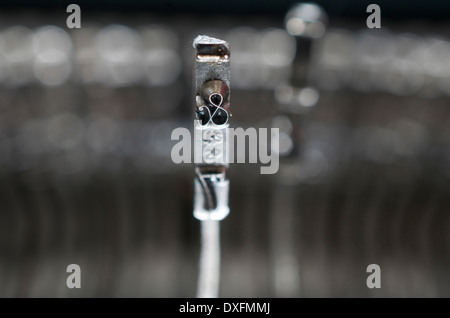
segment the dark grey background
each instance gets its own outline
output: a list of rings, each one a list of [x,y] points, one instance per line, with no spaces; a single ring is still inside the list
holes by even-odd
[[[283,29],[283,16],[293,1],[170,2],[158,1],[150,3],[133,1],[77,2],[82,7],[82,30],[70,30],[65,27],[65,6],[51,1],[2,3],[0,15],[0,194],[0,297],[195,297],[199,248],[199,223],[192,217],[193,166],[172,164],[170,132],[176,127],[192,127],[192,39],[201,32],[230,41],[232,49],[232,118],[234,127],[267,127],[279,111],[274,89],[286,80],[292,65],[274,66],[259,57],[265,54],[264,36],[274,28]],[[310,82],[320,89],[320,100],[299,122],[303,138],[303,154],[297,163],[302,173],[292,186],[280,176],[259,175],[259,165],[235,164],[230,167],[230,216],[221,223],[222,235],[221,297],[450,297],[450,130],[450,81],[448,4],[442,1],[377,2],[382,8],[382,30],[367,30],[364,1],[320,1],[331,17],[326,35],[315,44]],[[39,59],[39,45],[60,48],[68,60],[50,67]],[[74,262],[82,267],[82,289],[73,291],[66,287],[66,267]],[[366,266],[373,263],[381,265],[382,289],[370,291],[366,286]],[[43,26],[53,25],[64,31],[50,32],[50,43],[38,38]],[[70,65],[69,74],[55,86],[47,84],[55,72],[62,72]],[[148,54],[144,75],[131,54]],[[125,58],[118,61],[108,55],[109,50],[123,50]],[[266,43],[269,51],[278,48]],[[146,30],[153,36],[145,39]]]

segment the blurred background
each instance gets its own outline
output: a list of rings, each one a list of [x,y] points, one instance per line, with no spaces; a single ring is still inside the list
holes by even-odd
[[[199,222],[192,216],[193,165],[172,163],[170,155],[174,142],[169,138],[174,127],[193,127],[193,38],[200,33],[218,37],[230,42],[232,62],[231,98],[233,127],[280,127],[280,171],[275,175],[260,175],[258,164],[231,164],[230,215],[221,223],[222,237],[221,297],[450,297],[450,4],[443,1],[376,1],[381,8],[381,29],[366,28],[366,8],[372,1],[317,1],[328,16],[311,40],[296,36],[285,28],[286,14],[296,1],[119,1],[77,1],[81,8],[81,30],[66,27],[68,1],[21,1],[0,5],[0,297],[195,297],[199,251]],[[375,263],[381,266],[381,289],[367,289],[367,265]],[[81,268],[81,289],[67,289],[67,265],[78,264]]]

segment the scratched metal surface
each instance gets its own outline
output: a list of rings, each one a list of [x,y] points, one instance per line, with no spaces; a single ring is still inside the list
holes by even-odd
[[[192,126],[192,39],[198,34],[212,34],[230,41],[232,61],[231,97],[234,127],[266,127],[278,111],[274,88],[288,79],[292,57],[292,42],[280,29],[283,22],[272,17],[230,21],[224,16],[202,22],[189,16],[162,17],[90,15],[81,32],[39,28],[60,23],[39,14],[30,20],[26,13],[16,20],[6,16],[1,27],[0,136],[0,297],[191,297],[195,295],[198,259],[199,225],[192,215],[193,166],[172,164],[170,134],[173,128]],[[449,90],[450,77],[448,28],[404,22],[391,26],[391,32],[370,33],[345,21],[331,27],[315,51],[313,79],[321,91],[320,100],[302,120],[304,158],[298,162],[302,172],[296,185],[286,185],[274,176],[259,175],[259,165],[234,164],[230,168],[231,192],[231,214],[222,223],[222,273],[221,296],[228,297],[425,297],[450,296],[450,113]],[[374,262],[382,266],[382,289],[370,291],[366,286],[366,266]],[[75,263],[82,267],[82,289],[70,291],[66,286],[66,266]],[[51,58],[47,50],[56,49],[63,58]],[[29,27],[11,29],[15,24]],[[384,43],[382,51],[376,43]]]

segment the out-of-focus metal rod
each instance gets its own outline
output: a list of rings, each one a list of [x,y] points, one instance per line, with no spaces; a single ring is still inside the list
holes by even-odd
[[[308,72],[313,41],[323,35],[327,19],[323,10],[317,5],[309,3],[295,5],[287,14],[285,20],[285,26],[288,32],[296,38],[297,48],[296,57],[293,63],[293,73],[288,86],[277,90],[278,95],[286,91],[290,92],[292,98],[282,98],[285,103],[279,103],[280,114],[277,120],[284,126],[289,126],[291,131],[286,131],[291,148],[281,154],[279,177],[275,186],[271,216],[271,225],[273,282],[275,297],[299,297],[301,292],[299,261],[299,248],[297,242],[299,238],[297,234],[298,207],[295,203],[299,193],[298,184],[302,181],[298,179],[303,142],[301,134],[301,122],[308,106],[302,105],[297,97],[309,82]],[[283,132],[287,127],[274,127]]]

